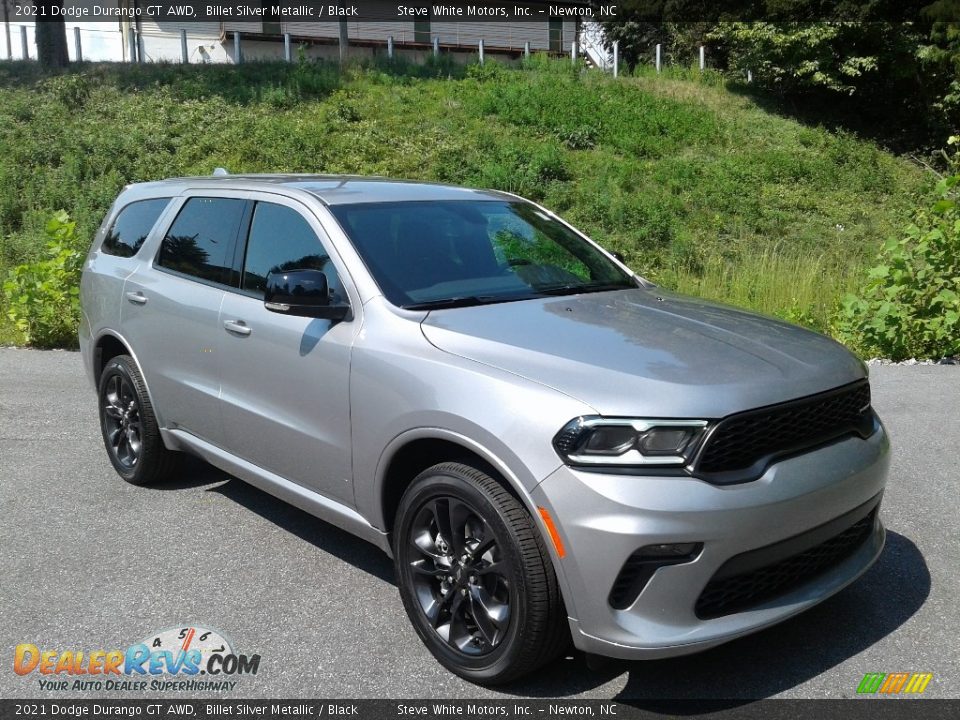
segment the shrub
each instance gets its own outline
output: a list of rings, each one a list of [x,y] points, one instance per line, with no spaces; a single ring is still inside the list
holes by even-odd
[[[480,63],[472,63],[468,65],[466,71],[467,77],[472,78],[481,82],[498,81],[504,79],[506,75],[506,70],[500,63],[493,61],[488,61],[482,64]]]
[[[956,190],[960,188],[960,174],[940,181],[938,188],[940,197],[930,210],[920,210],[901,238],[892,238],[886,242],[878,256],[876,265],[869,270],[867,283],[859,296],[849,295],[844,298],[839,325],[842,337],[865,353],[900,360],[911,357],[935,359],[960,353],[960,212],[957,205]]]
[[[564,153],[557,143],[545,140],[538,142],[504,141],[486,149],[474,168],[470,168],[462,180],[468,184],[518,193],[536,200],[543,200],[552,185],[571,179],[571,174]]]
[[[48,221],[46,228],[48,240],[44,257],[36,261],[20,265],[12,269],[3,287],[9,317],[30,345],[43,348],[60,347],[75,347],[77,343],[77,328],[80,314],[79,297],[79,281],[83,258],[83,254],[74,248],[76,223],[71,221],[67,213],[61,210]]]

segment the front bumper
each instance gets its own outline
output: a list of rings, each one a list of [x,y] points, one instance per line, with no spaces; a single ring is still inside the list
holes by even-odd
[[[879,420],[876,432],[867,439],[848,438],[771,465],[760,479],[739,485],[716,486],[693,478],[608,475],[560,467],[534,489],[533,501],[550,511],[567,551],[564,558],[554,557],[567,605],[575,645],[586,652],[627,659],[660,658],[696,652],[772,625],[815,605],[852,582],[870,567],[882,550],[885,534],[876,512],[866,539],[850,554],[827,569],[769,599],[741,611],[707,619],[698,617],[694,606],[715,573],[731,558],[801,535],[855,510],[882,494],[889,465],[889,441]],[[623,609],[612,608],[608,596],[626,560],[640,547],[666,543],[702,543],[704,549],[690,562],[658,568],[633,602]]]

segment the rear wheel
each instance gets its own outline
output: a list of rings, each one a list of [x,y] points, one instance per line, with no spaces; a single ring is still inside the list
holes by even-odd
[[[163,481],[176,474],[180,467],[182,455],[167,449],[164,445],[141,373],[130,356],[120,355],[108,361],[101,375],[98,395],[101,430],[108,456],[117,473],[126,481],[136,485],[147,485]]]
[[[457,463],[444,463],[426,470],[415,479],[402,498],[395,523],[395,562],[401,596],[406,610],[419,636],[442,665],[468,680],[486,684],[504,683],[527,673],[556,657],[570,639],[565,614],[551,561],[530,515],[518,500],[495,479],[475,468]]]

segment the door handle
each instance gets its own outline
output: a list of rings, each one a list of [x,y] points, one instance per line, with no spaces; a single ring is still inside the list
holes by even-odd
[[[224,322],[224,328],[229,332],[244,336],[247,336],[251,334],[251,328],[246,325],[242,320],[229,320]]]
[[[135,304],[143,305],[147,303],[148,298],[144,296],[142,292],[138,291],[134,292],[132,291],[126,293],[126,298],[131,302]]]

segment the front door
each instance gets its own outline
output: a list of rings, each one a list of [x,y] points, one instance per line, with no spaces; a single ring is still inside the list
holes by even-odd
[[[349,369],[351,346],[360,324],[355,308],[353,320],[343,322],[288,316],[268,311],[263,302],[266,276],[271,272],[299,269],[318,269],[325,272],[335,301],[347,301],[341,274],[334,265],[321,226],[309,210],[293,200],[256,201],[248,232],[239,290],[226,293],[220,312],[220,324],[224,342],[220,352],[223,420],[231,451],[258,466],[353,507],[349,390]]]

